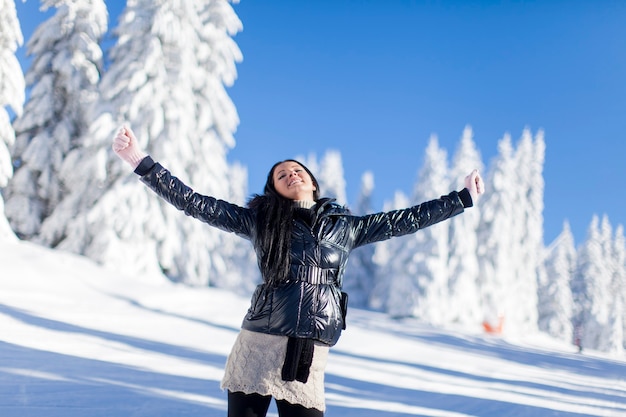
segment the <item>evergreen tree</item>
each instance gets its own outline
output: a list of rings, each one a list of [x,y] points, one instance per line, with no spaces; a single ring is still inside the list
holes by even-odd
[[[15,144],[15,131],[11,124],[11,118],[8,112],[7,108],[19,117],[23,111],[25,83],[22,70],[15,54],[17,48],[23,44],[23,36],[18,21],[14,0],[0,0],[0,192],[6,186],[13,174],[13,168],[9,149]],[[0,239],[15,239],[15,235],[11,229],[5,215],[3,195],[0,193]]]
[[[540,256],[543,247],[542,236],[543,184],[542,171],[544,155],[543,133],[538,134],[534,144],[529,130],[525,129],[515,152],[508,134],[499,142],[499,154],[494,161],[487,180],[487,192],[481,204],[481,223],[479,227],[479,250],[481,286],[489,323],[505,321],[507,332],[522,332],[535,331],[537,327],[537,276],[541,267]]]
[[[32,240],[39,232],[42,223],[69,192],[73,184],[64,182],[60,174],[66,155],[72,150],[81,146],[81,140],[89,127],[85,110],[98,98],[96,90],[102,66],[102,53],[99,42],[107,29],[107,12],[103,0],[43,0],[41,10],[56,8],[56,13],[38,27],[28,42],[28,53],[33,59],[26,75],[26,84],[32,89],[23,115],[14,121],[17,137],[12,153],[16,170],[6,194],[6,214],[13,228],[20,237]]]
[[[257,266],[257,261],[255,253],[251,244],[241,238],[226,234],[226,238],[222,239],[222,245],[219,250],[220,256],[227,260],[228,266],[232,271],[227,278],[227,280],[222,280],[215,276],[211,283],[213,285],[222,287],[244,296],[249,296],[250,294],[261,281],[261,277],[260,272]],[[229,193],[226,200],[232,202],[242,205],[244,205],[248,195],[248,190],[247,185],[248,177],[247,168],[237,163],[230,165],[227,176],[230,184]]]
[[[624,349],[624,294],[625,290],[624,283],[626,279],[626,250],[623,226],[619,225],[616,230],[614,238],[610,249],[612,257],[611,259],[612,273],[609,295],[610,299],[610,311],[608,328],[609,338],[607,350],[612,353],[619,354],[623,353]]]
[[[513,286],[512,282],[516,259],[514,244],[515,240],[513,231],[516,220],[517,190],[517,179],[515,175],[516,164],[510,135],[506,134],[498,143],[498,154],[491,163],[489,171],[485,181],[485,193],[481,200],[481,216],[478,233],[479,285],[483,309],[484,321],[492,325],[504,320],[507,324],[507,315],[513,313],[509,311],[509,306],[514,305],[514,300],[509,300],[513,295],[507,290]]]
[[[623,355],[624,350],[623,339],[624,341],[623,324],[623,315],[624,311],[623,302],[623,298],[621,297],[615,297],[612,307],[609,311],[609,332],[606,351],[619,356]]]
[[[320,163],[318,174],[316,177],[320,184],[323,196],[337,199],[338,203],[343,205],[347,204],[346,191],[346,182],[344,176],[342,158],[340,152],[333,150],[328,150],[325,153]]]
[[[377,268],[373,260],[375,250],[375,246],[371,244],[355,249],[348,259],[348,264],[343,281],[343,285],[344,291],[348,292],[350,297],[350,304],[359,307],[368,307],[370,295],[375,284]],[[374,174],[368,171],[362,174],[360,194],[353,212],[358,215],[369,214],[373,212],[372,201],[372,195],[374,187]]]
[[[599,334],[598,341],[596,348],[602,351],[609,352],[614,351],[619,348],[614,337],[615,323],[618,317],[615,313],[616,302],[616,298],[613,293],[616,268],[612,227],[607,216],[603,214],[600,225],[600,237],[602,258],[604,261],[604,274],[596,277],[594,287],[592,310],[594,318],[599,325],[598,330]],[[621,316],[621,310],[618,315]],[[619,326],[621,329],[621,322]]]
[[[603,216],[602,222],[603,248],[607,265],[608,273],[606,284],[607,290],[605,294],[606,298],[604,302],[607,313],[606,312],[607,320],[604,330],[603,343],[599,348],[604,351],[619,354],[623,353],[624,349],[623,343],[624,339],[623,329],[623,314],[624,306],[622,301],[623,297],[623,288],[622,284],[624,273],[624,269],[625,255],[623,246],[624,244],[624,231],[620,225],[615,232],[615,239],[611,233],[611,227],[607,216]]]
[[[42,228],[42,236],[47,243],[60,248],[84,254],[95,260],[136,273],[164,272],[170,279],[200,285],[212,284],[224,287],[240,281],[242,268],[247,271],[248,265],[237,265],[234,259],[220,250],[228,239],[239,239],[182,215],[139,184],[110,150],[111,137],[123,122],[130,124],[146,150],[199,192],[225,199],[238,193],[231,190],[228,175],[232,172],[226,161],[226,151],[234,145],[233,133],[238,123],[236,110],[225,89],[236,77],[235,63],[241,59],[241,54],[232,37],[242,26],[227,0],[160,1],[129,0],[115,29],[116,42],[110,52],[110,64],[100,83],[101,104],[93,109],[91,128],[83,147],[70,152],[64,164],[66,179],[74,184],[73,191],[58,207]]]
[[[545,145],[543,139],[543,132],[537,133],[534,144],[529,129],[524,129],[515,155],[516,165],[515,173],[517,178],[514,190],[517,194],[515,207],[516,215],[512,230],[514,238],[513,244],[516,257],[513,272],[514,279],[510,281],[509,292],[509,310],[507,314],[507,322],[519,331],[535,331],[537,327],[537,278],[541,264],[540,254],[543,248],[543,192],[544,188],[543,173],[543,165],[545,157]]]
[[[602,229],[598,217],[594,215],[588,231],[586,240],[579,250],[577,258],[578,262],[576,277],[573,287],[574,298],[576,303],[575,325],[580,326],[581,340],[583,347],[602,350],[606,349],[608,340],[604,339],[607,335],[606,327],[609,319],[609,312],[607,306],[610,278],[610,271],[607,267],[606,253],[604,253],[607,223],[603,221]]]
[[[572,234],[568,223],[565,222],[561,233],[546,250],[543,272],[538,276],[538,326],[540,330],[545,332],[552,336],[565,341],[571,341],[573,336],[573,328],[572,324],[573,306],[572,292],[570,284],[575,272],[576,264],[576,251]]]
[[[412,236],[418,242],[417,247],[421,254],[414,257],[413,261],[418,272],[417,283],[427,297],[414,308],[414,315],[434,324],[444,324],[451,319],[445,315],[452,307],[449,289],[449,271],[448,267],[449,255],[449,230],[451,221],[436,224],[420,231]],[[420,171],[414,190],[413,204],[418,204],[448,194],[451,188],[451,183],[446,150],[439,147],[437,137],[433,135],[430,140],[426,149],[423,167]]]
[[[445,321],[442,312],[447,310],[442,305],[447,305],[448,298],[448,273],[447,269],[448,253],[448,232],[449,222],[442,222],[403,238],[401,246],[397,248],[391,261],[392,269],[387,276],[393,280],[387,310],[393,315],[401,316],[407,313],[430,323],[440,324]],[[412,204],[417,204],[440,196],[449,192],[449,182],[446,151],[439,147],[437,137],[432,135],[426,149],[424,163],[419,173],[413,194]]]
[[[479,267],[477,256],[477,230],[480,219],[481,203],[475,202],[475,206],[461,215],[451,219],[449,226],[449,256],[448,263],[449,283],[448,317],[446,321],[467,324],[479,324],[483,318],[479,293],[478,282]],[[454,156],[450,176],[453,181],[460,181],[452,184],[452,189],[461,190],[464,186],[463,178],[476,167],[480,172],[484,169],[480,154],[473,140],[473,131],[469,125],[464,130],[459,144]]]
[[[413,235],[407,235],[380,242],[375,245],[373,261],[379,272],[376,276],[375,283],[370,295],[370,307],[376,310],[384,311],[394,317],[407,317],[413,315],[413,308],[419,301],[421,296],[415,286],[415,278],[417,274],[413,257],[416,252],[409,249],[415,249]],[[393,200],[384,204],[383,211],[406,208],[411,204],[408,197],[400,191],[396,191]]]

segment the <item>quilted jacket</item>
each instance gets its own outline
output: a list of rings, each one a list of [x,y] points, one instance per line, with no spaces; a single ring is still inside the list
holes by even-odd
[[[294,221],[290,254],[291,272],[286,282],[278,286],[258,285],[252,297],[251,305],[243,321],[242,327],[248,330],[272,334],[314,339],[330,346],[336,343],[345,325],[346,305],[346,295],[341,292],[342,280],[350,251],[360,246],[411,233],[456,215],[473,204],[467,188],[459,192],[454,191],[447,195],[409,208],[360,216],[351,215],[349,210],[330,199],[321,199],[310,209],[298,209]],[[137,168],[135,172],[141,175],[141,180],[160,196],[186,214],[222,230],[235,233],[255,243],[256,229],[256,214],[253,209],[237,205],[195,192],[148,156]]]

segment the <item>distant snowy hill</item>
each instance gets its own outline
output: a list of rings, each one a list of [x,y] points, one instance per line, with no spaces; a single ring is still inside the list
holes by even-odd
[[[225,416],[225,394],[218,388],[224,364],[249,300],[215,288],[193,288],[150,277],[131,277],[112,272],[85,258],[42,248],[27,242],[0,242],[0,417],[120,417]],[[474,332],[444,330],[426,326],[414,320],[393,320],[384,315],[352,308],[348,315],[348,329],[331,354],[326,380],[328,416],[422,416],[451,417],[474,416],[500,417],[505,416],[626,416],[626,361],[595,352],[576,353],[573,346],[556,342],[543,335],[528,335],[522,339],[505,339]]]

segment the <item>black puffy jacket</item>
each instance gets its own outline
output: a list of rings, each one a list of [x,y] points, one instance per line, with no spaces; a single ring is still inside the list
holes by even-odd
[[[337,204],[331,199],[321,199],[312,209],[312,216],[295,216],[290,254],[291,272],[287,282],[277,287],[259,285],[254,292],[249,310],[244,319],[242,327],[248,330],[271,334],[313,339],[331,346],[336,343],[344,327],[345,307],[342,312],[342,280],[349,253],[356,247],[411,233],[461,213],[464,208],[473,205],[468,190],[464,189],[460,192],[453,192],[446,196],[405,209],[360,216],[351,215],[347,209]],[[153,162],[148,156],[135,171],[142,176],[141,180],[160,196],[186,214],[223,230],[234,233],[255,242],[256,226],[256,215],[253,210],[211,197],[196,193],[159,164]]]

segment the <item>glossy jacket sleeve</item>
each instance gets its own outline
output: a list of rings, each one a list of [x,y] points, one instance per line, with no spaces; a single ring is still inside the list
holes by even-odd
[[[413,233],[417,231],[462,213],[465,207],[472,207],[472,201],[471,196],[466,188],[459,192],[454,191],[437,199],[422,203],[413,207],[368,215],[354,218],[355,222],[353,230],[355,234],[354,241],[354,248],[363,245]]]
[[[154,162],[150,157],[146,157],[134,171],[141,176],[141,181],[167,202],[188,215],[227,232],[232,232],[247,239],[251,239],[254,232],[254,216],[252,210],[215,198],[197,193],[179,179],[171,174],[169,170]]]

